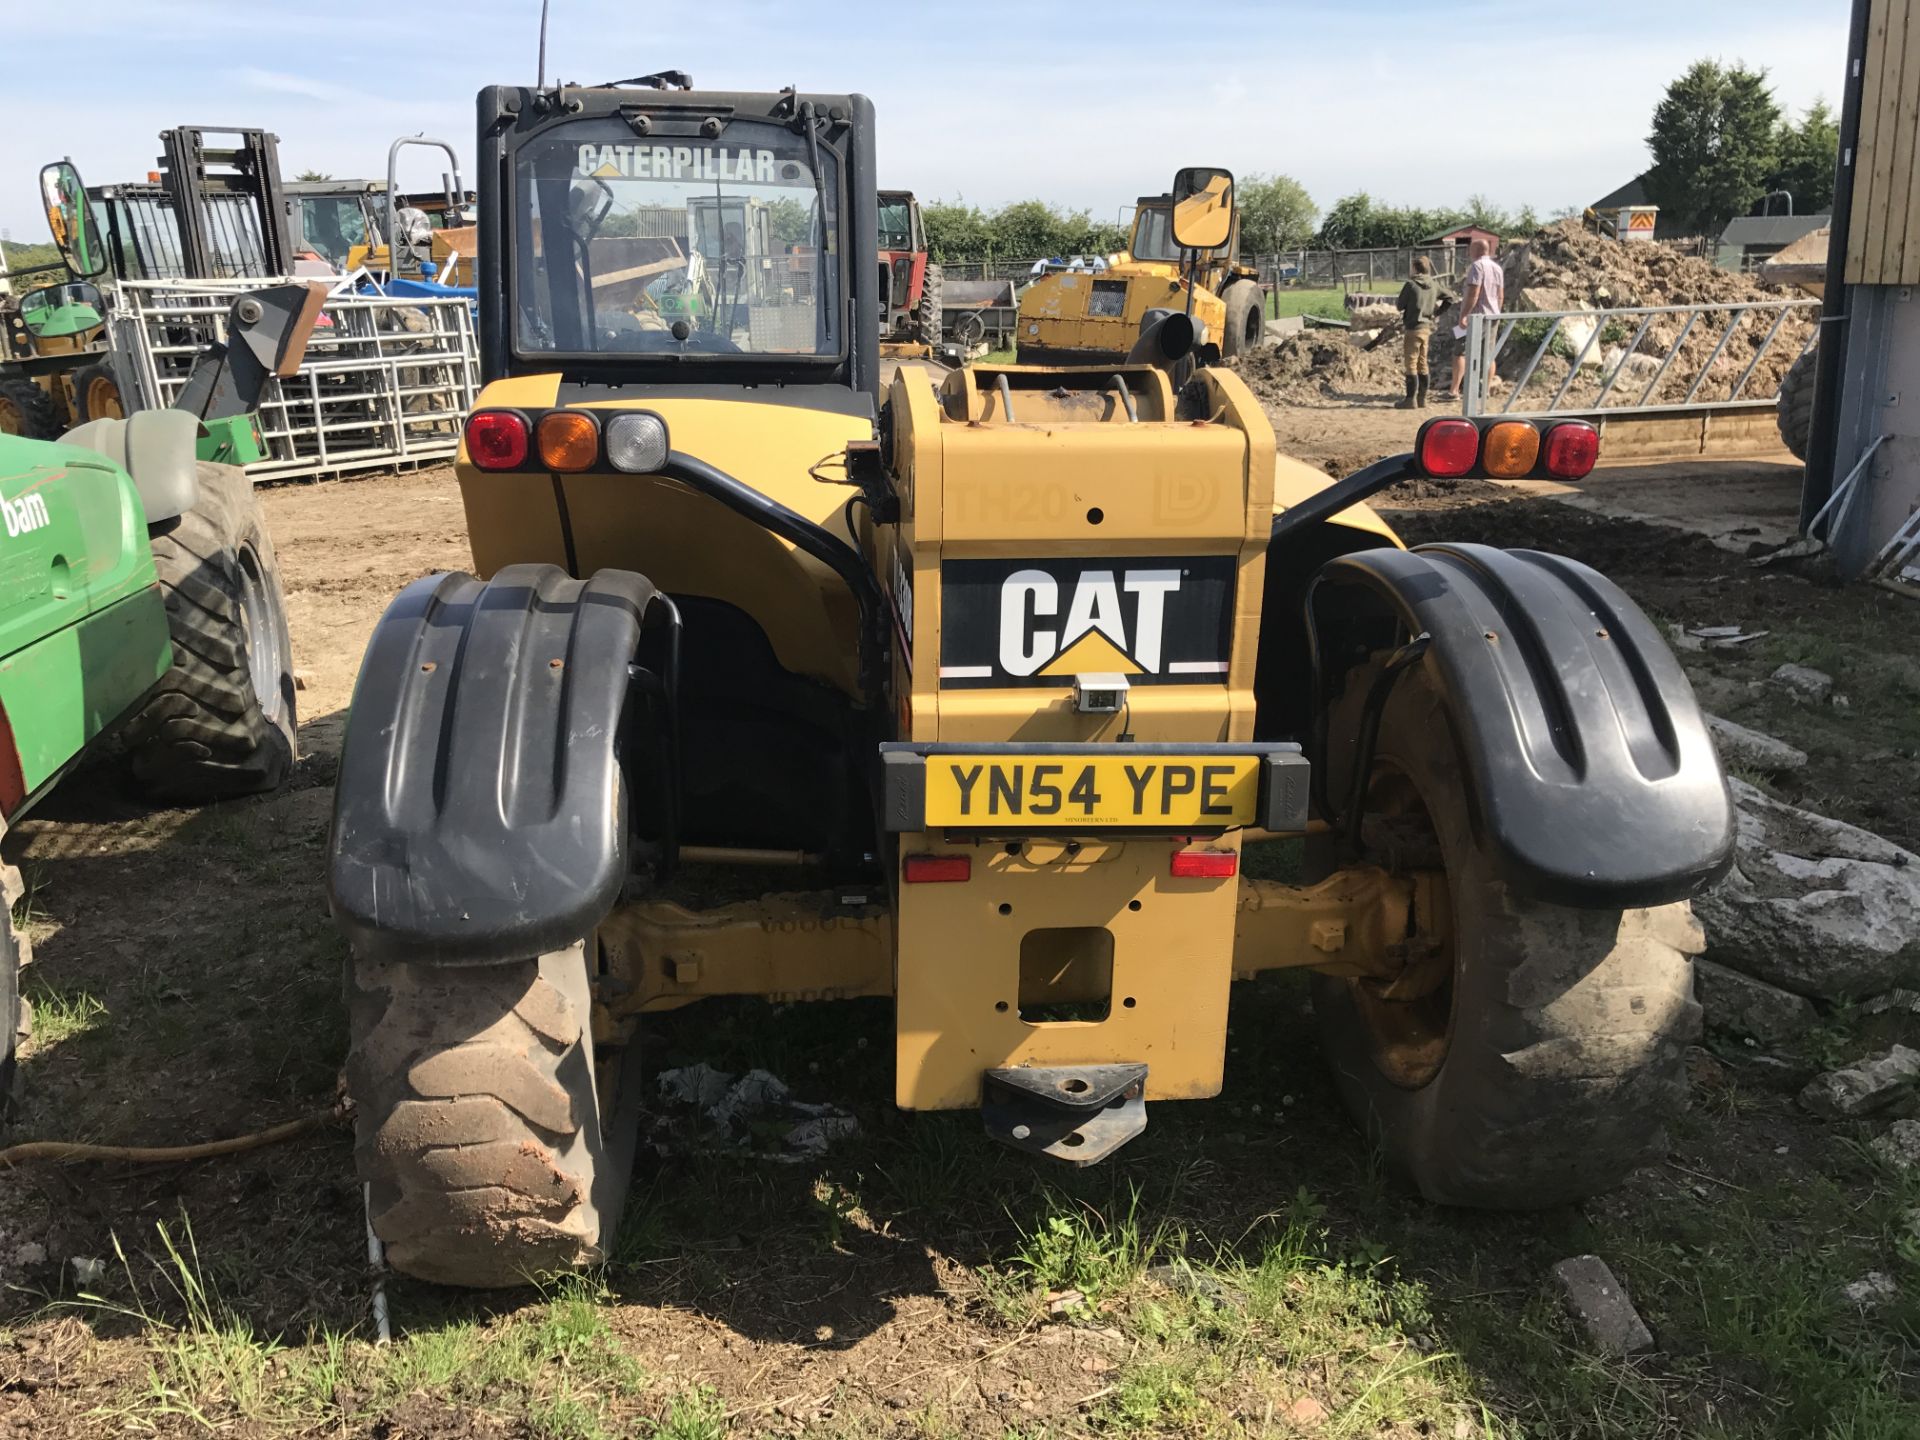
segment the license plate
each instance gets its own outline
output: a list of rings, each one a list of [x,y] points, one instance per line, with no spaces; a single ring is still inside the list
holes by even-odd
[[[1258,811],[1260,758],[1255,755],[1180,756],[944,754],[928,755],[925,764],[925,824],[930,828],[1025,827],[1224,828],[1252,823]]]

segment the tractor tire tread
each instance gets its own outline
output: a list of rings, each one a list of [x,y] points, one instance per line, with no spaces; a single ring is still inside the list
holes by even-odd
[[[1818,349],[1817,345],[1798,357],[1782,379],[1776,403],[1776,418],[1781,441],[1796,458],[1804,462],[1810,447],[1814,387]]]
[[[916,338],[922,343],[937,346],[941,343],[944,317],[943,306],[944,276],[942,266],[929,261],[925,269],[921,296],[915,312]]]
[[[62,432],[58,410],[51,396],[31,380],[21,376],[0,376],[0,398],[11,402],[20,414],[24,438],[55,440]]]
[[[371,1222],[396,1270],[438,1283],[487,1288],[507,1286],[600,1260],[624,1190],[623,1177],[609,1205],[593,1071],[590,999],[583,948],[579,945],[526,961],[502,965],[454,966],[399,962],[351,961],[348,1084],[356,1104],[357,1166],[370,1188]]]
[[[99,360],[82,368],[73,375],[73,392],[77,414],[77,423],[86,423],[95,419],[120,417],[124,415],[124,401],[120,402],[116,411],[106,411],[99,415],[94,414],[88,402],[89,393],[96,380],[104,378],[114,385],[115,400],[119,401],[119,386],[110,361]]]
[[[296,755],[294,690],[276,556],[259,516],[251,481],[238,468],[202,463],[198,468],[199,494],[195,506],[153,537],[151,546],[165,604],[174,653],[172,669],[129,721],[127,741],[134,777],[154,799],[193,803],[274,789],[284,780]],[[270,624],[279,629],[278,701],[263,707],[250,674],[248,624]],[[259,575],[269,614],[248,616],[241,605],[243,553],[249,550]]]
[[[14,1100],[19,1045],[27,1038],[31,1024],[31,1009],[23,994],[23,970],[32,960],[31,939],[14,923],[13,908],[25,893],[24,879],[16,865],[0,865],[0,902],[5,903],[4,932],[0,937],[0,1116],[4,1116]]]
[[[1456,940],[1475,930],[1455,977],[1453,1033],[1442,1069],[1421,1091],[1398,1090],[1375,1071],[1344,981],[1316,975],[1314,990],[1338,1084],[1350,1108],[1430,1201],[1492,1209],[1533,1209],[1571,1201],[1607,1189],[1668,1152],[1666,1122],[1689,1102],[1684,1052],[1700,1033],[1700,1007],[1693,997],[1692,956],[1704,948],[1704,936],[1685,902],[1645,909],[1578,910],[1523,898],[1512,891],[1477,847],[1461,800],[1466,786],[1443,699],[1423,668],[1399,681],[1382,720],[1379,754],[1409,753],[1403,765],[1424,797],[1449,796],[1456,805],[1432,818],[1449,863]],[[1371,664],[1351,676],[1329,733],[1340,734],[1376,672]],[[1333,794],[1345,793],[1337,766],[1330,778]]]
[[[1258,284],[1250,280],[1240,279],[1227,284],[1221,297],[1226,305],[1225,330],[1220,339],[1221,354],[1226,357],[1239,355],[1257,347],[1265,334],[1264,294]]]

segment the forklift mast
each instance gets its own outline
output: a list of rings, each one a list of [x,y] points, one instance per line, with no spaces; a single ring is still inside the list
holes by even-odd
[[[220,227],[239,208],[251,209],[257,229],[260,276],[290,275],[292,262],[276,137],[260,129],[218,129],[206,127],[177,127],[161,133],[163,183],[180,221],[182,259],[190,275],[208,277],[218,274]],[[253,201],[252,206],[228,208],[214,197],[239,196]],[[236,143],[216,149],[209,140],[229,136]]]
[[[88,190],[97,207],[113,274],[118,279],[168,279],[275,278],[291,274],[293,253],[275,135],[259,129],[179,127],[163,131],[159,171],[146,181],[110,184]]]

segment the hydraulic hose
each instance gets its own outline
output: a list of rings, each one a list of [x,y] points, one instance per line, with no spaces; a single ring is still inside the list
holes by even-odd
[[[119,1161],[137,1164],[178,1163],[241,1153],[291,1139],[347,1115],[346,1104],[338,1103],[268,1129],[228,1139],[181,1146],[163,1147],[118,1146],[56,1141],[25,1142],[0,1151],[0,1169],[38,1162]]]

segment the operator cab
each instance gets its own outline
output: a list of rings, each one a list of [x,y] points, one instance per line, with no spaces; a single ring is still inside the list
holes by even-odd
[[[877,394],[875,337],[852,319],[873,309],[875,219],[871,185],[871,107],[864,97],[744,94],[627,88],[624,84],[587,89],[491,88],[480,96],[484,137],[482,212],[496,234],[482,247],[482,352],[486,377],[557,372],[577,382],[825,385]]]
[[[1173,198],[1170,193],[1139,197],[1128,255],[1134,260],[1179,265],[1186,259],[1186,253],[1175,240],[1172,232]],[[1229,260],[1232,244],[1227,244],[1208,252],[1200,263],[1205,265]]]

